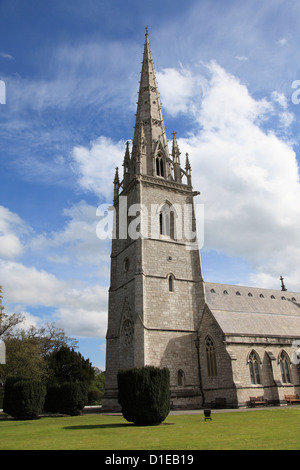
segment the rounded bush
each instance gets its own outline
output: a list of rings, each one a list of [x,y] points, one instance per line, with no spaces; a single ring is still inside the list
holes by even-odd
[[[91,406],[101,403],[102,395],[100,391],[98,390],[90,390],[88,393],[88,405]]]
[[[152,366],[146,366],[142,368],[135,368],[124,370],[120,370],[118,374],[118,381],[119,403],[122,408],[122,412],[125,419],[138,425],[150,425],[159,424],[166,419],[170,410],[170,374],[167,368],[162,369]]]
[[[69,383],[62,384],[60,388],[61,397],[60,406],[61,404],[60,412],[74,416],[79,415],[82,410],[88,401],[87,394],[87,386],[83,383],[71,382],[67,382]]]

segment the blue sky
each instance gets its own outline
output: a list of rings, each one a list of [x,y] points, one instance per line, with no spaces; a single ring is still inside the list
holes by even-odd
[[[259,286],[263,288],[280,288],[279,276],[283,275],[289,290],[300,291],[299,238],[300,229],[299,140],[299,124],[300,54],[300,3],[288,0],[197,0],[178,1],[96,0],[80,1],[0,0],[0,78],[6,89],[5,104],[0,104],[0,148],[1,174],[0,197],[0,283],[3,287],[6,312],[24,312],[27,324],[41,325],[51,320],[79,341],[80,352],[96,366],[104,368],[110,245],[96,236],[97,206],[111,201],[115,166],[121,166],[127,139],[132,139],[145,30],[147,24],[168,137],[176,130],[182,156],[189,152],[194,188],[202,192],[195,202],[204,205],[204,242],[201,252],[204,277],[208,281]]]

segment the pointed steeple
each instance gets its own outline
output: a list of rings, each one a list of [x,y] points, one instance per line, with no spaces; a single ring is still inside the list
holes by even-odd
[[[143,59],[137,108],[134,138],[133,143],[133,156],[138,162],[138,157],[141,157],[140,166],[141,173],[156,176],[156,158],[162,159],[162,176],[166,177],[170,175],[168,147],[166,134],[157,84],[149,40],[148,29],[146,30]],[[141,134],[143,134],[144,154],[141,154]]]
[[[148,28],[146,29],[142,66],[138,98],[134,136],[132,144],[132,150],[130,156],[128,144],[126,149],[123,166],[124,166],[124,177],[120,185],[125,189],[135,176],[142,175],[156,177],[178,183],[183,184],[182,177],[184,174],[187,178],[187,185],[191,185],[191,180],[190,167],[189,162],[185,172],[181,167],[180,158],[180,153],[175,133],[173,131],[172,155],[169,155],[168,143],[161,106],[160,98],[158,90],[150,45],[149,41]]]

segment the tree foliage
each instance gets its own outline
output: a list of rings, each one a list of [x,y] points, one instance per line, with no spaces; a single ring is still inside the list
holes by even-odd
[[[32,327],[27,330],[11,331],[10,334],[5,336],[6,356],[6,365],[0,365],[0,378],[4,381],[10,376],[28,378],[26,379],[48,380],[49,370],[49,365],[47,357],[62,347],[67,347],[68,343],[74,344],[73,339],[66,336],[63,330],[56,328],[53,322],[41,328]]]
[[[30,379],[48,381],[49,367],[47,357],[52,353],[59,350],[62,347],[76,347],[77,342],[65,334],[64,330],[56,327],[54,323],[48,323],[44,326],[38,328],[33,326],[26,329],[21,327],[25,317],[20,314],[15,314],[9,315],[5,313],[2,301],[3,298],[1,285],[0,288],[0,339],[5,342],[6,354],[6,365],[0,365],[0,379],[4,382],[9,376]]]
[[[20,409],[11,409],[15,416],[24,413],[29,415],[32,406],[32,416],[36,413],[33,403],[36,399],[37,410],[40,409],[40,400],[37,383],[43,383],[47,389],[46,404],[50,411],[56,411],[68,414],[78,414],[88,401],[88,392],[95,378],[95,371],[90,361],[74,350],[77,343],[73,338],[68,337],[62,329],[56,328],[55,323],[49,323],[40,328],[32,326],[28,329],[22,328],[16,328],[23,320],[22,315],[5,315],[2,303],[2,291],[0,286],[0,338],[5,340],[6,354],[6,364],[0,365],[0,378],[5,384],[6,390],[4,394],[5,408],[10,409],[9,396],[13,397]],[[22,402],[28,411],[22,409]],[[96,382],[92,385],[97,388]],[[16,382],[20,385],[15,386]],[[29,383],[33,384],[31,388]]]
[[[84,382],[90,385],[95,376],[94,369],[88,358],[87,360],[79,353],[68,347],[63,346],[58,350],[53,352],[47,356],[47,360],[50,371],[51,371],[50,382],[54,384],[62,384],[66,382]]]
[[[74,338],[68,337],[65,333],[63,329],[57,328],[53,322],[51,323],[46,323],[46,325],[38,328],[35,326],[31,326],[26,329],[21,329],[15,330],[10,333],[9,338],[13,337],[14,338],[21,340],[27,339],[35,341],[37,343],[42,356],[46,356],[52,352],[58,350],[63,346],[68,347],[76,347],[77,342]]]
[[[26,379],[39,380],[43,381],[47,380],[48,374],[48,365],[40,351],[38,342],[33,339],[25,338],[23,340],[15,338],[10,338],[5,341],[6,347],[6,364],[0,366],[0,375],[2,380],[5,381],[9,377],[19,377]]]
[[[88,405],[100,405],[102,402],[102,398],[104,394],[105,388],[105,372],[100,370],[96,367],[94,368],[95,372],[95,377],[93,381],[90,386],[88,396]]]
[[[81,354],[68,347],[63,346],[58,350],[53,352],[47,356],[47,361],[50,373],[48,383],[45,407],[47,411],[58,412],[71,415],[78,415],[88,402],[88,391],[91,384],[95,377],[95,372],[89,360],[84,358]]]

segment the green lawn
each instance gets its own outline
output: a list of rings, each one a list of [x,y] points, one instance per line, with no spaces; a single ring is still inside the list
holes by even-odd
[[[4,415],[0,416],[0,449],[19,450],[126,450],[193,450],[202,449],[217,450],[238,449],[243,450],[266,449],[274,450],[295,449],[300,450],[300,407],[289,407],[272,410],[268,409],[242,412],[212,413],[212,421],[204,421],[203,414],[183,415],[169,415],[165,422],[159,426],[138,427],[125,421],[122,416],[110,416],[98,414],[83,415],[76,417],[43,417],[39,420],[27,421],[21,421],[6,419]]]

